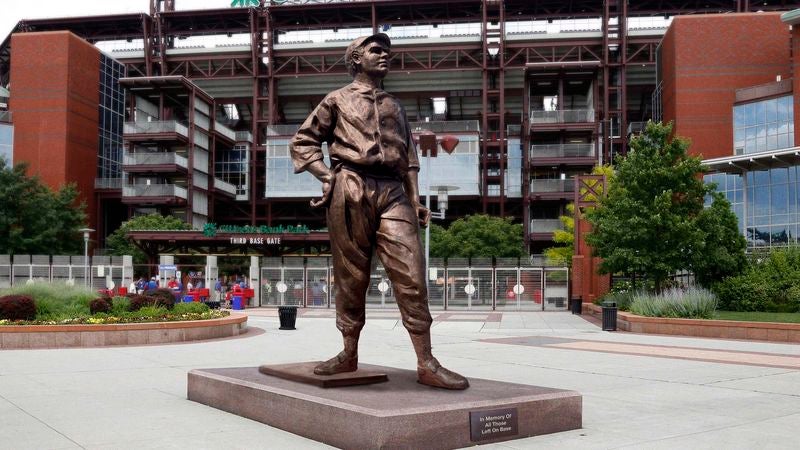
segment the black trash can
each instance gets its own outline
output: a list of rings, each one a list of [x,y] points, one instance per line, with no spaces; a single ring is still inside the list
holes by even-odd
[[[280,330],[296,330],[295,326],[297,315],[297,306],[281,306],[278,308],[280,325]]]
[[[617,321],[617,308],[615,302],[606,302],[602,304],[602,331],[616,331]]]
[[[580,297],[570,298],[570,309],[572,314],[576,314],[578,315],[582,314],[582,300]]]

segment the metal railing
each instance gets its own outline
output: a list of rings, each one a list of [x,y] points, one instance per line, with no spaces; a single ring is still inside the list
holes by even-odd
[[[125,122],[123,132],[125,135],[144,134],[169,133],[176,133],[188,138],[188,130],[187,126],[174,120],[168,120],[164,121],[140,122]]]
[[[187,199],[187,189],[183,187],[171,184],[151,184],[149,185],[132,185],[124,186],[122,193],[123,197],[167,197],[172,196]]]
[[[556,230],[563,229],[563,224],[560,219],[532,219],[531,224],[530,231],[533,233],[551,233]]]
[[[530,183],[530,193],[536,193],[561,192],[574,192],[574,185],[575,183],[573,178],[568,178],[563,180],[559,179],[533,179]]]
[[[505,310],[567,310],[569,270],[564,267],[552,267],[524,260],[498,258],[495,265],[491,260],[453,258],[446,262],[438,258],[430,258],[427,284],[430,309]],[[293,257],[277,258],[270,257],[261,259],[258,269],[260,276],[259,285],[250,288],[257,288],[257,298],[253,300],[252,305],[273,307],[291,305],[313,308],[334,308],[337,300],[337,286],[333,282],[333,271],[328,258],[320,257],[297,258]],[[366,308],[397,308],[393,285],[384,268],[379,264],[372,268],[365,296]],[[255,271],[251,265],[251,275]]]
[[[194,144],[199,146],[205,149],[209,149],[209,140],[208,136],[202,133],[195,130],[194,135]]]
[[[235,197],[237,191],[236,187],[232,184],[222,180],[218,178],[214,178],[214,187]]]
[[[235,134],[235,141],[240,142],[253,142],[251,132],[247,131],[236,131]]]
[[[530,116],[530,120],[532,124],[565,123],[579,123],[594,122],[595,118],[594,109],[577,109],[575,110],[558,110],[550,111],[532,110]]]
[[[531,159],[542,158],[554,158],[558,157],[562,158],[575,157],[595,157],[595,144],[591,143],[577,143],[575,144],[558,144],[536,145],[531,145],[531,150],[530,155]]]
[[[443,132],[463,132],[467,131],[474,132],[480,132],[480,128],[479,121],[475,120],[463,120],[459,121],[437,121],[423,122],[421,121],[408,123],[413,133],[416,132],[426,130],[436,133]]]
[[[113,282],[116,287],[127,287],[132,280],[133,273],[132,258],[119,256],[94,256],[87,260],[82,256],[56,255],[0,255],[0,288],[6,288],[16,285],[22,285],[30,283],[63,283],[89,286],[93,289],[104,289],[109,287],[109,282]]]
[[[293,125],[270,125],[267,127],[266,134],[268,136],[292,136],[296,133],[299,128],[299,125],[295,124]]]
[[[217,122],[214,125],[214,130],[219,133],[233,141],[237,141],[237,136],[235,132],[226,126]]]
[[[122,185],[122,178],[95,178],[94,185],[95,189],[120,189]]]
[[[127,153],[123,155],[123,165],[165,165],[174,164],[184,168],[188,168],[188,159],[174,152],[168,152],[154,153],[149,152],[145,153]]]

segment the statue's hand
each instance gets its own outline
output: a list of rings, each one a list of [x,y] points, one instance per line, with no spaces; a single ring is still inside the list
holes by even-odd
[[[316,201],[312,199],[310,203],[313,208],[327,207],[330,202],[332,194],[333,180],[333,174],[331,170],[325,167],[326,171],[323,173],[314,173],[321,182],[322,184],[322,197],[320,200]]]
[[[430,210],[420,203],[414,201],[413,206],[415,209],[417,217],[419,221],[419,225],[423,228],[427,226],[429,222],[431,214]]]

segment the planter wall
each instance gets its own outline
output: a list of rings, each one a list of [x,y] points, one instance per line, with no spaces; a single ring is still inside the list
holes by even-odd
[[[663,318],[645,317],[619,311],[617,318],[617,327],[621,330],[639,333],[672,335],[732,339],[756,340],[800,343],[800,324],[789,323],[755,322],[716,320]],[[582,312],[601,318],[601,307],[597,305],[584,303]]]
[[[161,344],[211,339],[236,336],[247,331],[247,315],[232,315],[225,318],[193,321],[95,325],[41,325],[19,326],[0,326],[0,349],[68,348],[73,347],[93,347],[123,345]]]

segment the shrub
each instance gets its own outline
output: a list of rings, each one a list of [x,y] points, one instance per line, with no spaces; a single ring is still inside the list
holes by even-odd
[[[792,312],[800,311],[800,247],[793,246],[788,248],[774,249],[764,254],[758,254],[746,272],[738,276],[728,278],[712,286],[720,301],[720,309],[731,311]]]
[[[653,317],[692,318],[699,318],[708,319],[712,318],[717,307],[717,298],[715,294],[703,288],[691,288],[684,290],[676,288],[670,288],[659,294],[652,294],[641,292],[634,294],[630,307],[630,311],[639,315]]]
[[[632,291],[623,292],[622,291],[618,292],[610,292],[598,299],[595,303],[601,305],[606,302],[612,302],[616,303],[618,309],[624,311],[630,311],[630,306],[633,300],[635,293]]]
[[[143,307],[150,306],[154,305],[155,300],[151,297],[146,295],[135,295],[130,298],[129,305],[129,311],[134,312],[132,311],[137,311]]]
[[[89,303],[90,314],[94,315],[98,313],[108,313],[112,307],[112,303],[110,298],[105,297],[101,297],[93,300]]]
[[[175,296],[172,290],[163,288],[161,288],[147,293],[151,297],[159,299],[157,304],[171,310],[175,303]]]
[[[24,320],[28,321],[35,320],[36,316],[36,307],[34,299],[32,297],[24,295],[7,295],[0,298],[0,319],[13,321]]]
[[[126,296],[125,297],[117,296],[112,299],[112,305],[109,315],[116,316],[118,317],[129,311],[131,302],[130,297]]]
[[[65,283],[58,283],[36,282],[37,283],[19,285],[3,290],[0,295],[12,294],[29,296],[35,300],[37,312],[37,320],[59,320],[67,317],[88,316],[90,312],[89,307],[89,302],[97,297],[97,293],[83,286],[70,286]]]
[[[130,298],[129,311],[138,311],[144,307],[161,307],[165,309],[171,309],[174,305],[174,298],[167,299],[163,295],[159,296],[147,295],[138,295]]]
[[[199,314],[204,313],[210,311],[210,308],[206,304],[197,302],[192,302],[190,303],[182,303],[176,304],[173,310],[173,314],[186,314],[195,313]]]

